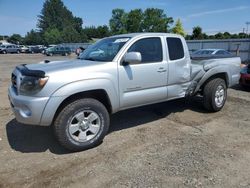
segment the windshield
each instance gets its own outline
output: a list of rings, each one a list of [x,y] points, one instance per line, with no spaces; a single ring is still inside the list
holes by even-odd
[[[114,37],[110,38],[106,38],[101,40],[90,46],[81,54],[79,58],[83,60],[100,61],[109,62],[107,61],[112,61],[119,51],[130,38],[126,37]]]

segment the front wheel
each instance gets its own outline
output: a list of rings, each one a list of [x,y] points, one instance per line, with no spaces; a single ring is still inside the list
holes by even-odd
[[[103,139],[107,133],[109,128],[109,115],[104,105],[98,101],[90,98],[80,99],[73,102],[66,106],[59,114],[55,120],[54,124],[55,132],[57,138],[61,145],[70,150],[75,151],[79,151],[88,149],[96,146],[101,143]]]
[[[220,111],[223,107],[225,103],[227,96],[227,89],[226,85],[225,80],[224,80],[220,78],[216,78],[212,80],[211,80],[205,85],[203,94],[204,100],[204,106],[208,111],[215,112]]]

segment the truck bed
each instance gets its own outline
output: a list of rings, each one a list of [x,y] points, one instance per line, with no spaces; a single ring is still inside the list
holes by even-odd
[[[191,72],[191,84],[189,90],[189,91],[193,91],[193,90],[200,82],[203,78],[204,77],[206,77],[207,73],[209,70],[217,72],[221,72],[219,71],[230,73],[229,75],[232,75],[232,77],[227,79],[229,79],[229,87],[232,85],[238,84],[239,78],[240,68],[239,63],[240,65],[241,61],[239,57],[231,57],[229,58],[225,58],[205,59],[192,59],[191,62],[191,67],[192,65]],[[210,70],[213,69],[215,70]]]

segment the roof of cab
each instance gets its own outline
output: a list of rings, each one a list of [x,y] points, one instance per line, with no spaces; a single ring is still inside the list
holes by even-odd
[[[161,36],[176,37],[181,37],[180,35],[169,33],[160,33],[148,32],[146,33],[135,33],[123,34],[111,36],[111,38],[114,37],[127,37],[131,38],[141,36]]]

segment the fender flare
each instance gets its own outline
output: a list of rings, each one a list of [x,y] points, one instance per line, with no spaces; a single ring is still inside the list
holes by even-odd
[[[220,67],[216,67],[211,69],[205,73],[198,83],[194,92],[195,93],[199,92],[198,91],[206,81],[212,77],[217,75],[220,74],[225,74],[226,78],[226,80],[225,80],[227,85],[229,85],[230,82],[231,84],[231,77],[228,75],[230,75],[230,71],[224,66],[218,66]]]

